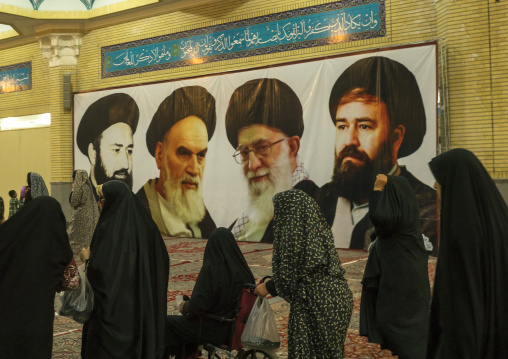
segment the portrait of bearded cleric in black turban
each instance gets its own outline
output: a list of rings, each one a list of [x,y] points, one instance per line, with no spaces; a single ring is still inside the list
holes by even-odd
[[[99,185],[112,180],[119,180],[128,184],[132,189],[133,181],[133,169],[132,154],[134,146],[133,137],[137,127],[139,118],[139,110],[137,104],[131,96],[123,93],[116,93],[101,98],[88,107],[81,120],[77,131],[76,140],[79,149],[90,161],[90,180],[94,189]]]
[[[226,115],[226,130],[228,139],[235,150],[233,154],[234,160],[241,168],[248,190],[248,199],[244,210],[230,226],[231,230],[237,241],[262,242],[273,242],[273,223],[274,209],[272,198],[277,193],[293,188],[297,188],[303,190],[312,196],[319,187],[309,179],[309,175],[299,157],[300,142],[304,131],[304,122],[301,101],[291,87],[281,80],[273,78],[259,78],[247,82],[235,89],[230,99]]]
[[[370,192],[377,174],[399,175],[408,179],[419,201],[422,230],[427,251],[437,254],[437,219],[435,190],[419,180],[408,171],[406,167],[398,164],[398,160],[415,152],[421,145],[426,132],[426,116],[422,96],[414,74],[399,62],[380,56],[374,56],[359,60],[346,69],[339,77],[332,88],[329,100],[329,114],[335,126],[335,160],[331,181],[319,189],[316,198],[334,234],[336,247],[345,248],[364,249],[369,245],[372,228],[368,214],[368,202]]]
[[[161,233],[165,235],[181,237],[208,238],[211,233],[216,226],[205,206],[203,199],[203,179],[209,142],[215,130],[216,118],[215,99],[203,86],[186,86],[175,90],[161,102],[151,121],[146,134],[146,143],[149,153],[154,157],[159,173],[159,177],[150,179],[143,185],[136,195],[151,214]]]

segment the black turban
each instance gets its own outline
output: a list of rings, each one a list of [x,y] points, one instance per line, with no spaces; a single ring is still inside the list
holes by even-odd
[[[398,153],[398,158],[404,157],[413,153],[421,146],[426,130],[426,119],[422,96],[415,77],[405,66],[398,62],[385,57],[369,57],[356,62],[344,71],[337,80],[332,89],[329,102],[329,109],[332,120],[335,124],[337,108],[341,99],[348,91],[358,88],[363,89],[366,94],[374,96],[385,103],[389,117],[390,129],[394,129],[399,125],[403,125],[405,129],[405,136]]]
[[[238,132],[243,128],[255,124],[260,124],[279,129],[284,132],[287,136],[302,136],[304,130],[303,113],[301,104],[299,98],[291,88],[285,83],[277,79],[266,78],[262,78],[246,82],[235,90],[230,100],[226,115],[226,126],[227,136],[229,141],[236,150],[238,143]]]
[[[88,107],[83,116],[79,125],[76,138],[78,147],[83,154],[88,156],[88,147],[104,130],[117,123],[125,123],[131,127],[133,133],[135,133],[138,124],[139,116],[139,110],[137,104],[131,96],[123,93],[116,93],[101,98]]]
[[[162,142],[166,134],[175,123],[190,116],[194,116],[200,118],[206,126],[208,134],[208,141],[212,137],[215,129],[216,121],[216,116],[215,99],[204,87],[198,86],[188,86],[177,89],[162,102],[154,115],[146,134],[146,139],[147,147],[151,155],[155,157],[155,150],[157,142]]]

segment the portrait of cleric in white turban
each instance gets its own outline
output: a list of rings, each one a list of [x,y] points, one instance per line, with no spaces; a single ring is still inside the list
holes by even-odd
[[[139,117],[139,110],[137,104],[131,96],[123,93],[116,93],[101,98],[88,107],[81,120],[77,131],[76,140],[79,149],[90,161],[90,178],[96,198],[98,198],[95,187],[111,180],[119,180],[128,184],[131,189],[133,182],[132,175],[133,167],[132,154],[134,145],[133,136],[137,128]]]
[[[302,106],[296,93],[285,83],[277,79],[269,78],[262,78],[249,81],[236,89],[231,97],[226,114],[226,129],[228,139],[235,151],[232,156],[243,172],[248,192],[248,201],[245,205],[245,209],[229,227],[237,241],[264,242],[273,242],[273,226],[272,222],[274,211],[272,197],[277,193],[293,188],[301,189],[312,196],[319,188],[310,178],[298,156],[304,126]]]
[[[187,86],[176,90],[163,100],[153,117],[146,134],[146,142],[149,153],[154,157],[159,171],[159,178],[149,179],[136,195],[150,212],[153,219],[162,234],[171,236],[180,237],[208,238],[216,225],[205,207],[203,199],[203,178],[209,141],[213,135],[216,123],[216,116],[215,99],[206,89],[200,86]]]
[[[333,86],[329,100],[329,112],[336,129],[335,138],[335,162],[331,181],[319,189],[316,198],[334,234],[336,247],[344,248],[365,249],[370,243],[370,235],[374,229],[368,214],[368,200],[377,174],[399,175],[405,177],[411,185],[419,201],[421,223],[424,242],[427,250],[433,255],[437,254],[437,230],[436,193],[434,189],[423,183],[410,173],[406,167],[398,164],[398,159],[412,154],[420,147],[426,132],[426,117],[421,93],[415,77],[405,66],[398,62],[385,57],[374,56],[357,61],[342,73]]]

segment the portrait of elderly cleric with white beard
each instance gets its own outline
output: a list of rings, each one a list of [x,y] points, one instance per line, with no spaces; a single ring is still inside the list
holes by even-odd
[[[171,236],[180,237],[208,238],[216,225],[205,207],[203,199],[203,188],[202,184],[208,146],[208,142],[214,133],[216,122],[215,98],[202,86],[188,86],[177,89],[162,102],[154,115],[146,134],[146,141],[149,152],[154,157],[160,174],[159,178],[151,179],[138,191],[136,195],[150,212],[153,219],[162,234]]]
[[[246,82],[235,90],[230,100],[226,115],[226,128],[228,139],[235,150],[233,157],[242,169],[248,189],[248,203],[245,203],[245,209],[230,227],[237,241],[266,242],[273,242],[273,227],[272,222],[274,211],[272,198],[275,194],[295,187],[305,191],[312,196],[319,189],[309,178],[303,164],[299,161],[298,153],[304,128],[302,106],[295,92],[285,83],[277,79],[263,78]]]
[[[87,108],[80,122],[76,137],[77,146],[84,155],[88,157],[91,165],[90,178],[94,191],[94,195],[98,198],[95,187],[111,180],[119,180],[128,184],[131,189],[133,183],[132,174],[133,169],[132,154],[134,145],[133,136],[137,128],[139,117],[139,110],[137,104],[131,96],[123,93],[116,93],[100,98]]]
[[[359,60],[344,71],[333,86],[329,101],[329,112],[336,129],[335,144],[335,160],[332,180],[319,189],[316,198],[334,235],[336,247],[343,248],[365,249],[370,244],[373,227],[368,214],[369,196],[377,174],[399,175],[408,179],[419,201],[422,231],[426,249],[433,254],[437,254],[437,227],[436,194],[434,190],[414,177],[404,166],[398,164],[398,159],[414,153],[421,145],[426,132],[426,119],[423,101],[415,76],[401,63],[384,57],[375,56]]]

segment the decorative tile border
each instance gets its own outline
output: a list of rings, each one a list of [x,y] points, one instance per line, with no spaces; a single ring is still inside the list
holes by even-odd
[[[32,66],[31,62],[22,63],[0,67],[0,94],[29,90],[33,89],[32,88]]]
[[[206,63],[288,51],[345,42],[381,37],[386,36],[385,0],[346,0],[337,2],[304,8],[213,26],[114,45],[101,48],[101,60],[102,78],[114,77]]]

